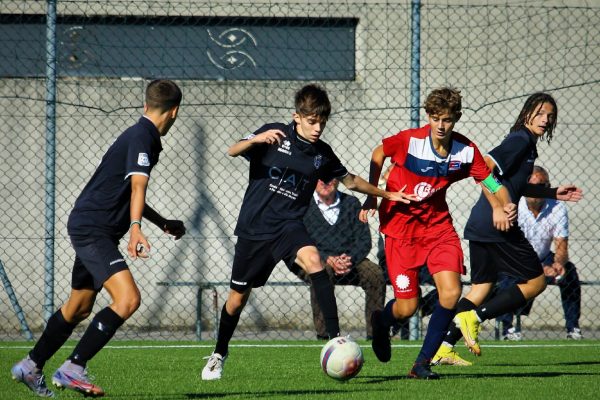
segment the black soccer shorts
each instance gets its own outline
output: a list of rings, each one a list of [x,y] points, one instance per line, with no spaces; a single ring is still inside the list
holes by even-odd
[[[247,238],[239,237],[235,246],[235,253],[230,284],[230,288],[242,293],[251,288],[264,286],[277,263],[282,260],[287,264],[288,268],[292,266],[297,256],[297,252],[304,246],[317,246],[307,231],[303,223],[294,223],[287,226],[273,238],[265,240],[252,240]]]

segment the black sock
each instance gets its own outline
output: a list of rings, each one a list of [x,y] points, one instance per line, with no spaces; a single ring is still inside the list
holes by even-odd
[[[34,361],[39,369],[43,369],[46,361],[52,357],[62,346],[70,336],[77,325],[77,323],[72,324],[67,322],[64,318],[60,309],[50,317],[44,330],[40,338],[29,353],[30,359]]]
[[[228,354],[228,345],[231,339],[236,328],[240,318],[240,314],[233,316],[229,315],[226,309],[226,303],[222,308],[218,331],[217,341],[214,352],[219,354],[224,357]]]
[[[330,280],[329,276],[325,270],[322,270],[318,272],[310,274],[312,284],[316,298],[323,315],[327,333],[330,338],[338,337],[340,333],[336,299],[332,282]]]
[[[96,314],[81,339],[77,344],[71,355],[67,358],[73,363],[85,367],[87,362],[97,354],[108,342],[113,336],[117,329],[126,321],[113,311],[110,307],[107,307]]]
[[[528,302],[516,284],[504,290],[500,291],[497,295],[493,297],[487,302],[482,305],[475,310],[477,314],[482,321],[494,318],[507,313],[515,311],[524,306]]]
[[[385,306],[382,312],[381,317],[381,323],[382,323],[384,327],[388,328],[395,324],[398,320],[394,317],[393,312],[393,306],[397,300],[393,299],[392,298]]]
[[[437,303],[434,307],[430,320],[427,331],[421,350],[418,355],[416,361],[417,364],[430,361],[437,351],[444,339],[444,337],[455,314],[455,309],[446,309]]]
[[[460,329],[453,323],[449,323],[449,328],[443,341],[444,341],[454,346],[462,336]],[[465,298],[461,298],[457,304],[456,313],[473,310],[477,306],[469,300]]]

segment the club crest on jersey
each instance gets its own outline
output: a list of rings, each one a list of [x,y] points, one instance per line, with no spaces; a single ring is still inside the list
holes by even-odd
[[[315,156],[314,161],[314,165],[316,169],[319,169],[322,164],[322,155],[318,154],[320,155]]]
[[[138,156],[138,162],[137,160],[138,165],[143,166],[150,166],[150,162],[149,159],[148,154],[144,153],[139,153]]]
[[[414,186],[414,194],[417,198],[418,201],[424,200],[432,195],[436,192],[436,189],[432,187],[432,185],[426,182],[421,182]]]
[[[463,163],[459,160],[453,160],[449,162],[449,170],[451,171],[455,171],[460,169],[462,164]]]

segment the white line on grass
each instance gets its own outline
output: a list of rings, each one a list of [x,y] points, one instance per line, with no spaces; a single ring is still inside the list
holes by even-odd
[[[104,348],[117,350],[124,349],[162,349],[185,348],[214,348],[214,344],[191,344],[187,345],[177,344],[167,344],[163,345],[108,345]],[[570,347],[599,347],[600,343],[593,344],[577,343],[567,344],[485,344],[484,348],[547,348]],[[299,344],[230,344],[229,347],[238,348],[321,348],[324,344]],[[422,344],[393,344],[392,347],[397,348],[420,348]],[[10,346],[0,345],[0,350],[21,349],[30,349],[32,346]],[[362,348],[370,348],[370,345],[361,345]],[[74,346],[67,345],[62,348],[74,348]]]

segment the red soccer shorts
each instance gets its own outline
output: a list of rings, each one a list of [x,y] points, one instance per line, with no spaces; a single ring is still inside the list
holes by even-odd
[[[456,232],[453,228],[434,236],[405,239],[398,239],[388,236],[385,240],[385,252],[389,278],[394,290],[394,297],[406,299],[414,298],[419,296],[418,272],[421,267],[426,266],[432,276],[439,271],[453,271],[465,275],[464,257],[459,238]]]

